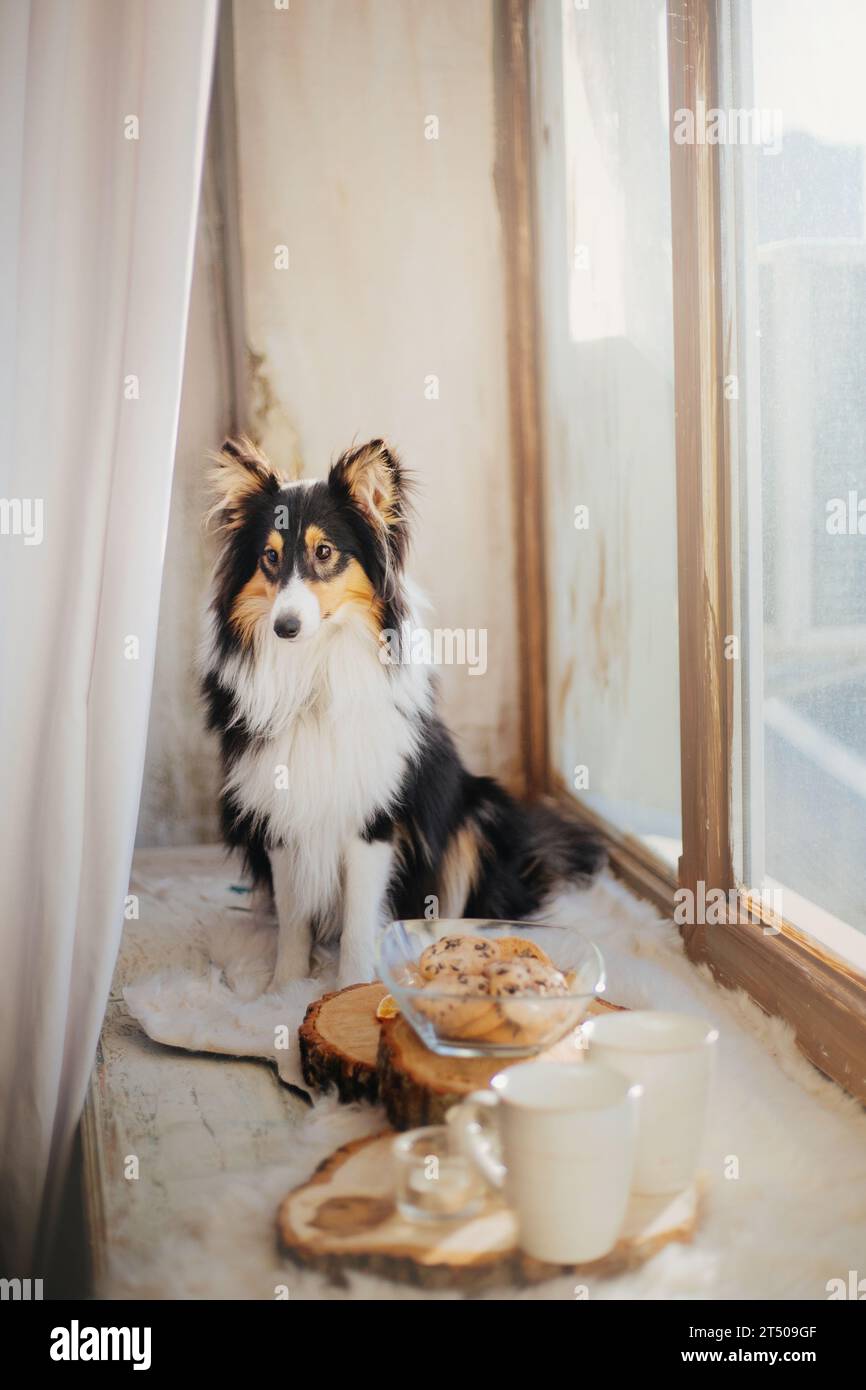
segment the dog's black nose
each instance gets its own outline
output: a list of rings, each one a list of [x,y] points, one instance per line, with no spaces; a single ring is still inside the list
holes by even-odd
[[[301,623],[300,618],[293,614],[284,614],[277,618],[274,623],[274,631],[278,637],[291,639],[297,636],[301,627]]]

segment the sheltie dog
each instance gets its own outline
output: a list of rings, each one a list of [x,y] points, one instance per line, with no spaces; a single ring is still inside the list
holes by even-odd
[[[220,737],[224,779],[220,812],[225,842],[241,851],[255,887],[273,895],[280,930],[272,990],[309,973],[312,943],[340,936],[339,985],[372,979],[377,931],[386,920],[402,917],[520,919],[536,912],[552,889],[566,881],[587,883],[603,862],[602,846],[592,832],[560,819],[547,805],[521,805],[492,779],[468,773],[436,708],[436,688],[428,665],[389,659],[382,636],[415,621],[415,592],[404,573],[410,526],[409,480],[394,451],[378,438],[342,454],[324,481],[288,482],[248,440],[226,441],[216,459],[213,508],[221,540],[214,576],[201,668],[209,725]]]

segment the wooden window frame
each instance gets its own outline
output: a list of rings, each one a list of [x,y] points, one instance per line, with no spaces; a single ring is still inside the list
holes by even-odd
[[[729,435],[722,386],[736,354],[736,335],[721,296],[724,272],[719,145],[670,143],[674,329],[683,850],[677,877],[635,837],[622,833],[579,802],[554,774],[550,760],[546,692],[546,580],[539,538],[543,535],[543,453],[539,391],[533,181],[531,18],[534,0],[496,0],[499,143],[497,170],[505,234],[517,557],[520,576],[524,782],[529,792],[547,792],[569,811],[599,826],[608,842],[612,868],[630,888],[672,916],[677,889],[732,894],[738,910],[721,925],[692,924],[681,928],[687,953],[695,964],[707,964],[722,986],[743,988],[766,1012],[789,1021],[804,1055],[853,1095],[866,1102],[866,979],[848,962],[773,913],[736,882],[732,853],[732,808],[736,774],[734,662],[725,659],[724,636],[734,632],[732,477],[734,442]],[[677,110],[720,106],[717,0],[671,0],[668,12],[669,101],[671,118]]]

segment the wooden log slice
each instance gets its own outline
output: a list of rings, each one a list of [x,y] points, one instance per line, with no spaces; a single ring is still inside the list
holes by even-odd
[[[494,1075],[508,1067],[531,1059],[504,1057],[456,1058],[436,1054],[425,1046],[404,1017],[399,1015],[380,1024],[377,1061],[378,1095],[393,1129],[404,1130],[442,1122],[448,1109],[473,1090],[486,1088]],[[573,1032],[538,1057],[549,1061],[580,1062],[584,1055],[577,1032]],[[591,1016],[619,1008],[603,1001],[594,1001],[589,1010]]]
[[[324,1090],[335,1087],[342,1102],[383,1100],[390,1123],[399,1130],[441,1121],[448,1107],[470,1091],[486,1086],[497,1072],[524,1059],[506,1058],[463,1059],[440,1056],[427,1049],[402,1016],[380,1022],[375,1011],[387,991],[381,982],[355,985],[326,995],[309,1006],[299,1030],[299,1048],[304,1079],[309,1087]],[[541,1055],[547,1060],[577,1061],[582,1057],[573,1034]],[[618,1007],[596,1000],[590,1007],[590,1015]]]
[[[343,990],[327,994],[309,1006],[299,1030],[299,1046],[303,1076],[308,1085],[325,1091],[335,1085],[341,1101],[377,1100],[377,1055],[380,1024],[375,1011],[387,991],[380,982],[350,986]]]
[[[668,1242],[691,1240],[700,1210],[696,1188],[671,1197],[633,1197],[617,1247],[604,1258],[581,1266],[555,1266],[532,1259],[517,1249],[515,1217],[493,1193],[478,1214],[462,1222],[416,1224],[406,1221],[395,1208],[390,1147],[395,1134],[388,1131],[346,1144],[321,1164],[310,1180],[291,1191],[280,1205],[277,1222],[281,1246],[296,1263],[316,1269],[335,1282],[345,1282],[345,1270],[352,1268],[428,1288],[470,1291],[506,1284],[534,1283],[568,1272],[584,1281],[617,1275],[642,1263]]]

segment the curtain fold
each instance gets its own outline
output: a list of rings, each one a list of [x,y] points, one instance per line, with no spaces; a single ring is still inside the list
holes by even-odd
[[[216,0],[0,0],[0,406],[5,437],[0,455],[0,1152],[0,1275],[33,1276],[40,1218],[48,1231],[87,1086],[122,926],[142,776],[180,393],[197,208],[215,38]]]

